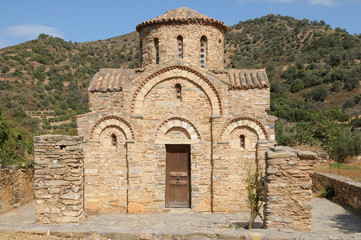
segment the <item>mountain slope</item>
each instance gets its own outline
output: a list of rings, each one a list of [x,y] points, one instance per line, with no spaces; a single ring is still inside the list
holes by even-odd
[[[279,117],[292,121],[307,121],[313,113],[337,107],[338,121],[348,120],[347,114],[361,115],[361,88],[359,84],[361,77],[361,35],[353,36],[340,29],[333,30],[322,21],[299,20],[289,17],[268,15],[258,19],[251,19],[232,26],[226,35],[225,56],[225,64],[227,68],[266,68],[271,82],[272,99],[271,113]],[[87,88],[92,76],[101,68],[137,68],[139,63],[139,39],[136,31],[132,33],[109,39],[83,43],[73,43],[41,34],[38,39],[0,50],[0,102],[12,122],[33,131],[75,134],[75,116],[88,111]]]

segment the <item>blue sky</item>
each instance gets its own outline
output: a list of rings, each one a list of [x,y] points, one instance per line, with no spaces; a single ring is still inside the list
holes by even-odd
[[[361,34],[361,0],[126,0],[103,0],[99,1],[91,0],[0,0],[0,48],[21,43],[35,38],[42,33],[60,37],[68,41],[79,42],[93,41],[122,35],[134,31],[137,24],[160,15],[171,9],[186,6],[210,17],[223,21],[229,26],[248,19],[260,17],[270,13],[291,16],[298,19],[323,20],[333,28],[339,27],[346,30],[352,34]]]

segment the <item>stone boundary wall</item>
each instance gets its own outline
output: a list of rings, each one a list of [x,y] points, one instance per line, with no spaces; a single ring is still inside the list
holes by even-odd
[[[83,150],[82,137],[74,136],[50,135],[43,135],[34,138],[35,165],[35,176],[36,222],[43,224],[81,223],[84,217],[83,210]]]
[[[10,210],[21,206],[33,200],[34,200],[34,169],[29,168],[19,169],[16,167],[10,167],[6,168],[0,169],[0,214],[4,213]]]
[[[270,149],[266,153],[266,166],[265,189],[266,194],[265,198],[264,215],[264,227],[267,229],[274,229],[287,232],[301,231],[305,232],[311,230],[311,217],[312,181],[311,177],[313,173],[313,168],[314,160],[318,157],[315,153],[307,151],[303,151],[287,147],[278,146]]]
[[[358,182],[346,177],[328,173],[323,173],[315,172],[313,176],[313,191],[320,191],[324,190],[327,186],[333,186],[335,191],[335,195],[333,199],[337,201],[350,206],[360,213],[361,213],[361,182]]]

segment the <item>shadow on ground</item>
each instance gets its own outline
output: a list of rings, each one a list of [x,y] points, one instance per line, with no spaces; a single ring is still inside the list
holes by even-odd
[[[340,204],[334,201],[331,201],[343,208],[343,213],[336,214],[329,219],[333,222],[329,225],[334,228],[338,228],[339,230],[340,231],[346,234],[353,233],[360,233],[361,231],[361,214],[356,211],[350,207],[345,205]]]

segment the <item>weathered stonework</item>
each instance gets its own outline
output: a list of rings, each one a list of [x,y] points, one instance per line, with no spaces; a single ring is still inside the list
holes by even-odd
[[[138,25],[137,29],[140,35],[142,56],[142,69],[101,69],[93,78],[89,87],[89,100],[90,112],[77,117],[78,134],[83,138],[84,174],[84,211],[91,213],[155,213],[171,211],[173,207],[184,207],[183,211],[192,212],[247,212],[246,189],[245,181],[248,169],[265,168],[265,149],[275,146],[274,125],[276,118],[267,114],[270,107],[270,89],[265,69],[235,70],[223,70],[224,35],[228,28],[223,23],[200,14],[193,10],[180,7],[157,18]],[[169,170],[173,162],[180,170]],[[58,195],[51,196],[45,192],[46,197],[60,199]],[[176,199],[169,203],[170,196]],[[179,152],[170,152],[177,148]],[[52,156],[40,156],[45,159]],[[50,206],[50,202],[41,201]],[[181,45],[182,55],[179,51]]]
[[[361,183],[353,180],[349,178],[341,176],[328,173],[321,173],[315,172],[313,176],[313,191],[321,191],[329,187],[333,187],[335,191],[335,195],[333,199],[344,204],[347,204],[360,213],[361,213]]]
[[[265,185],[266,199],[264,209],[264,227],[268,229],[274,229],[287,232],[292,231],[311,231],[311,210],[312,188],[312,183],[313,165],[317,156],[314,152],[303,151],[286,147],[276,147],[267,151],[266,158],[266,174]]]
[[[44,224],[51,223],[61,224],[62,223],[80,223],[84,217],[83,212],[83,154],[82,137],[72,136],[50,135],[43,135],[34,138],[35,156],[35,184],[36,212],[36,222]]]
[[[255,169],[258,164],[264,170],[264,155],[266,148],[275,146],[274,127],[275,118],[267,114],[270,103],[269,84],[264,70],[223,70],[224,35],[228,28],[221,22],[207,17],[187,8],[179,8],[137,26],[140,35],[142,56],[142,69],[103,69],[95,75],[89,87],[89,103],[91,112],[77,117],[78,134],[84,138],[84,176],[85,180],[84,195],[85,210],[89,212],[123,213],[155,212],[170,211],[166,206],[166,191],[167,146],[178,144],[189,146],[189,154],[190,212],[234,212],[247,211],[246,192],[245,181],[248,169]],[[201,52],[201,40],[206,38],[206,50]],[[179,36],[182,37],[182,55],[179,55]],[[200,53],[204,54],[205,65],[200,65]],[[155,46],[156,37],[160,47]]]
[[[34,173],[33,169],[29,168],[24,169],[16,167],[9,167],[7,168],[0,169],[0,214],[4,213],[10,210],[21,206],[33,200],[34,198]]]

